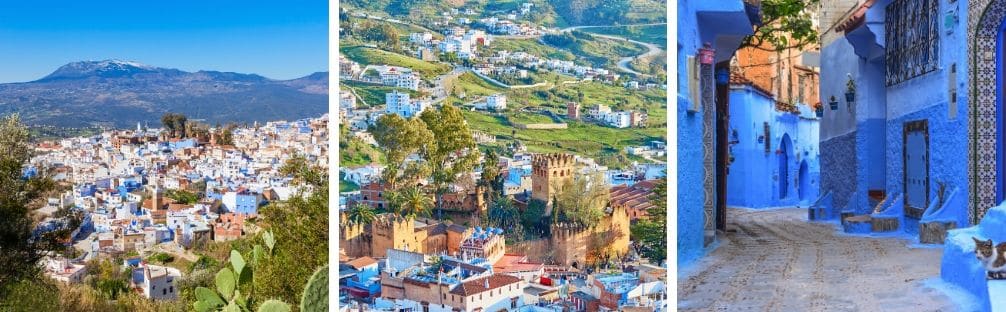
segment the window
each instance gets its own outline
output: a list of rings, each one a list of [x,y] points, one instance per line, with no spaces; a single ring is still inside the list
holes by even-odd
[[[763,124],[764,130],[763,129],[764,135],[763,133],[764,139],[764,145],[765,153],[767,154],[771,153],[771,146],[770,131],[770,127],[768,122],[764,122]]]
[[[895,0],[886,7],[885,35],[886,39],[886,84],[890,86],[936,70],[938,65],[939,43],[939,20],[938,16],[939,0]]]
[[[162,295],[166,295],[167,293],[167,289],[162,289]]]
[[[805,75],[799,75],[798,78],[798,88],[797,103],[805,103],[804,99],[805,91]]]
[[[511,298],[511,309],[515,309],[517,308],[517,304],[518,298]]]

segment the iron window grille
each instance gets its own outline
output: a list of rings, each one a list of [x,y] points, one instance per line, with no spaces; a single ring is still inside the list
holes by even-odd
[[[891,86],[936,70],[938,66],[939,42],[939,0],[896,0],[886,7],[885,34],[886,52],[885,56],[886,66],[886,85]]]

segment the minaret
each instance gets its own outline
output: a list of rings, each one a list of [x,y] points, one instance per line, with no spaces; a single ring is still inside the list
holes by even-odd
[[[152,210],[161,210],[161,199],[160,178],[156,175],[152,178],[154,178],[154,188],[152,202]]]
[[[137,122],[136,132],[142,132],[141,122]]]

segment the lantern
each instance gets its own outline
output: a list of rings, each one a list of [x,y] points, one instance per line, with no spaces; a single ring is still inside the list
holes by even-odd
[[[715,57],[715,50],[711,47],[711,43],[706,42],[703,47],[699,49],[699,59],[701,64],[706,65],[710,65],[714,63]]]

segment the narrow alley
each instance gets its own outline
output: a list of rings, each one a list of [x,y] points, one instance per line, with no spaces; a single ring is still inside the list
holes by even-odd
[[[880,311],[882,306],[884,311],[958,311],[959,307],[940,291],[924,285],[925,280],[939,276],[942,248],[910,248],[911,241],[900,238],[883,238],[840,235],[835,223],[807,222],[807,209],[795,208],[760,210],[730,208],[727,213],[730,217],[725,238],[719,247],[705,257],[682,269],[678,284],[679,311]]]

